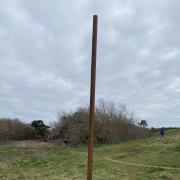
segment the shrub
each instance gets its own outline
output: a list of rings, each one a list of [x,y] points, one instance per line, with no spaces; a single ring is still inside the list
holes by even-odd
[[[49,133],[48,128],[51,128],[49,126],[45,125],[43,121],[41,120],[35,120],[31,122],[31,126],[36,129],[38,135],[44,137],[48,136]]]
[[[21,122],[20,120],[16,119],[0,119],[0,140],[21,140],[30,139],[34,137],[37,133],[35,129],[29,125],[26,124]]]
[[[140,127],[136,126],[133,120],[133,113],[128,112],[125,105],[120,105],[118,106],[113,103],[105,103],[102,99],[95,111],[95,120],[94,135],[94,139],[95,143],[116,143],[122,140],[128,139],[141,138],[150,135],[150,130]],[[59,116],[59,119],[55,127],[52,131],[52,133],[55,138],[59,138],[64,141],[72,145],[82,144],[86,144],[88,140],[88,129],[89,109],[87,108],[78,108],[75,112],[71,113],[64,113]]]

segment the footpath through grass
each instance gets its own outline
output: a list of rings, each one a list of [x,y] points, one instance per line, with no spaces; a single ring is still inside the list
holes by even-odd
[[[131,180],[160,179],[165,179],[180,180],[180,129],[175,130],[170,130],[166,132],[166,137],[164,141],[159,140],[159,135],[154,133],[154,136],[149,138],[124,142],[120,144],[110,145],[101,145],[95,146],[94,153],[94,165],[93,178],[96,180],[116,180],[127,179]],[[0,180],[7,180],[13,179],[24,180],[32,180],[36,179],[39,180],[43,179],[46,180],[71,180],[73,179],[82,180],[86,179],[86,166],[87,150],[85,146],[83,147],[63,149],[56,147],[41,147],[37,148],[31,147],[14,147],[0,146]],[[149,167],[145,166],[149,164]],[[165,167],[171,167],[170,169]]]

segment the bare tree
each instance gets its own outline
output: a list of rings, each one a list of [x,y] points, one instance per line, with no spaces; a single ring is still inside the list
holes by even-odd
[[[117,105],[111,102],[106,102],[101,99],[98,104],[96,108],[95,115],[95,120],[94,139],[95,143],[116,143],[124,139],[130,139],[144,137],[148,135],[150,131],[145,128],[141,128],[135,125],[134,120],[134,113],[128,111],[126,105],[121,104]],[[59,120],[55,127],[52,131],[55,134],[56,138],[60,138],[61,140],[73,145],[78,144],[87,143],[88,120],[89,112],[89,108],[80,108],[75,111],[68,113],[64,113],[59,116]]]

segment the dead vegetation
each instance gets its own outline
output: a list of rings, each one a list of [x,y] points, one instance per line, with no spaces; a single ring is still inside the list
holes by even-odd
[[[125,105],[116,105],[113,103],[108,103],[102,100],[101,100],[99,104],[96,108],[95,115],[94,140],[98,144],[103,144],[107,143],[110,144],[114,143],[118,143],[124,140],[132,139],[136,139],[145,137],[150,136],[151,133],[149,129],[142,127],[137,126],[134,122],[134,114],[128,111]],[[54,129],[52,130],[52,134],[55,139],[59,138],[63,141],[71,145],[83,144],[87,144],[88,136],[88,130],[89,108],[84,107],[76,110],[76,111],[69,113],[63,113],[59,115],[59,120],[56,124]]]

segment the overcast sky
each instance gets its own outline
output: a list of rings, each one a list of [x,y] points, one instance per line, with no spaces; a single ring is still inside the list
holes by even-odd
[[[91,50],[92,16],[97,13],[99,17],[98,36],[97,75],[97,88],[96,101],[100,98],[117,103],[126,104],[130,111],[134,111],[137,119],[146,119],[150,127],[154,126],[158,127],[163,126],[180,126],[180,24],[179,20],[180,14],[180,0],[174,0],[83,0],[0,0],[0,117],[19,118],[26,122],[36,119],[42,119],[47,123],[56,120],[58,112],[72,110],[80,106],[89,104],[90,63],[91,59]]]

